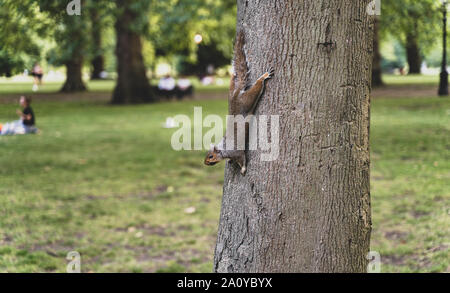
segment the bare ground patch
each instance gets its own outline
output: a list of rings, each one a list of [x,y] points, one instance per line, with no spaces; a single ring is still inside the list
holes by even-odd
[[[114,194],[106,195],[108,194],[98,195],[86,195],[86,199],[89,200],[103,200],[112,198],[119,199],[135,198],[144,199],[153,199],[159,195],[163,193],[167,192],[168,186],[164,185],[160,185],[150,191],[145,191],[137,193],[123,194]]]
[[[385,232],[385,237],[390,240],[394,240],[399,241],[397,240],[404,241],[408,238],[409,233],[400,231],[395,231],[395,230],[393,231],[389,231]]]

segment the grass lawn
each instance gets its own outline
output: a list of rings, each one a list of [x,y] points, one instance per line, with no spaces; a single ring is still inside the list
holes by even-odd
[[[162,124],[167,117],[182,114],[193,116],[193,106],[202,106],[204,114],[226,114],[226,100],[188,101],[117,107],[98,101],[40,101],[35,98],[34,107],[42,135],[0,137],[0,272],[66,272],[67,252],[75,250],[81,254],[82,272],[210,272],[218,224],[223,180],[223,164],[212,167],[202,166],[204,152],[177,152],[172,150],[170,143],[171,134],[177,129],[163,129]],[[372,249],[380,252],[383,272],[450,272],[450,140],[450,99],[429,97],[409,99],[405,98],[389,99],[377,98],[372,101],[371,149],[372,155],[371,184],[373,219]],[[2,103],[0,94],[0,123],[15,119],[16,104]],[[5,90],[1,83],[0,93],[12,93],[18,89]]]
[[[394,86],[397,85],[403,86],[406,85],[435,85],[439,84],[439,76],[429,75],[412,74],[412,75],[401,76],[399,75],[383,75],[383,81],[388,85]]]
[[[32,87],[33,83],[30,77],[27,82],[21,81],[12,82],[8,79],[4,78],[0,78],[0,94],[33,94]],[[218,78],[215,85],[210,85],[206,86],[201,84],[197,78],[191,78],[191,81],[196,91],[205,92],[211,92],[224,90],[228,89],[230,78]],[[109,92],[113,90],[116,82],[112,80],[101,80],[99,81],[87,81],[86,85],[90,92]],[[40,86],[38,93],[54,93],[61,89],[63,83],[56,81],[47,81]],[[158,80],[151,80],[151,85],[158,85]]]
[[[384,83],[390,86],[404,86],[415,85],[424,86],[437,85],[439,82],[439,76],[411,75],[404,76],[396,75],[384,75],[383,78]],[[31,77],[26,81],[17,81],[13,82],[9,79],[4,78],[0,78],[0,94],[32,94],[32,79]],[[229,83],[229,78],[219,78],[221,84],[205,86],[200,83],[197,78],[190,78],[196,90],[202,92],[211,92],[227,90]],[[115,83],[113,80],[107,80],[103,81],[88,81],[86,84],[90,92],[109,92],[113,90]],[[63,82],[49,81],[45,81],[41,87],[40,85],[39,93],[53,93],[59,90],[62,86]],[[155,79],[150,82],[154,85],[156,85],[158,81]]]

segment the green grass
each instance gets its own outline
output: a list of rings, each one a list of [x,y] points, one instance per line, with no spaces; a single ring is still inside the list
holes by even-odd
[[[419,75],[410,75],[404,76],[387,74],[383,76],[383,80],[387,85],[394,86],[417,85],[425,86],[436,85],[439,83],[439,76]],[[12,82],[10,79],[0,78],[0,94],[32,94],[32,79],[29,77],[27,82],[21,81]],[[205,86],[201,84],[197,78],[190,78],[196,90],[200,92],[211,92],[227,90],[229,83],[229,78],[219,78],[224,82],[220,85],[213,85]],[[110,80],[105,80],[103,81],[86,81],[86,85],[90,92],[112,92],[116,81]],[[61,89],[63,82],[49,81],[40,86],[38,93],[54,93]],[[155,79],[150,82],[154,85],[156,85],[158,81]]]
[[[223,179],[223,164],[207,168],[202,165],[204,152],[175,152],[170,145],[170,137],[175,130],[160,127],[167,117],[182,113],[193,116],[193,106],[202,106],[204,114],[226,114],[226,100],[189,101],[118,107],[95,101],[35,101],[34,106],[41,135],[0,137],[0,272],[65,272],[67,263],[66,256],[69,251],[75,250],[81,253],[82,272],[210,272],[219,216]],[[409,99],[376,99],[372,100],[371,149],[371,187],[373,220],[372,249],[380,252],[383,272],[441,272],[450,270],[450,215],[450,99],[429,97]],[[15,118],[16,104],[0,104],[0,123]],[[195,213],[185,213],[188,207],[195,207]]]
[[[430,98],[420,99],[382,99],[373,101],[371,128],[371,187],[373,222],[372,249],[379,251],[384,265],[383,270],[387,272],[435,272],[450,271],[450,104],[450,99]]]
[[[29,94],[33,93],[32,88],[33,83],[31,78],[28,82],[21,81],[13,82],[8,79],[3,78],[2,80],[0,77],[0,94]],[[206,86],[201,84],[197,78],[191,78],[192,83],[196,90],[202,92],[212,92],[220,90],[227,90],[229,83],[229,78],[219,78],[224,82],[220,85],[210,85]],[[111,80],[104,80],[102,81],[87,81],[86,85],[90,92],[109,92],[113,90],[115,85],[115,81]],[[38,93],[52,93],[56,92],[60,90],[64,82],[49,81],[43,83],[39,88]],[[153,85],[157,85],[158,81],[153,79],[151,82]]]
[[[7,80],[0,80],[0,94],[28,94],[33,93],[32,88],[33,83],[31,81],[27,82],[11,82]],[[105,81],[89,81],[87,85],[88,89],[93,92],[100,92],[111,91],[114,86],[114,81],[107,80]],[[43,83],[39,88],[39,93],[51,93],[56,92],[61,89],[63,83],[51,81]]]
[[[203,152],[174,152],[169,141],[174,130],[161,128],[166,117],[180,113],[192,113],[193,106],[199,104],[212,113],[224,111],[225,101],[207,102],[162,103],[154,105],[117,107],[91,102],[47,102],[35,103],[34,107],[42,135],[0,137],[0,209],[3,216],[0,220],[0,244],[7,251],[0,254],[0,271],[18,272],[29,271],[65,271],[65,253],[75,250],[81,253],[83,270],[99,272],[140,270],[145,271],[156,271],[167,266],[181,268],[172,263],[189,264],[189,271],[211,271],[210,264],[217,226],[222,179],[221,167],[209,169],[202,166]],[[33,266],[24,261],[20,251],[26,251],[28,255],[41,259],[43,263],[56,263],[53,270],[37,261]],[[17,105],[5,104],[0,107],[0,120],[8,120]],[[183,211],[192,206],[196,208],[195,214],[188,214]]]
[[[398,75],[397,75],[385,74],[387,75],[383,75],[383,82],[387,84],[388,85],[394,86],[417,85],[438,85],[439,83],[439,76],[429,75],[418,75],[420,74],[402,76]]]

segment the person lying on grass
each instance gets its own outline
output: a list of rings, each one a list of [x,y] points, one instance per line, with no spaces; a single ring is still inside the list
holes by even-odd
[[[10,122],[3,125],[0,124],[0,135],[11,135],[33,133],[37,133],[38,129],[35,126],[35,116],[33,111],[31,107],[31,99],[21,95],[20,100],[20,105],[22,108],[22,110],[18,110],[15,112],[19,115],[20,119],[16,121]]]

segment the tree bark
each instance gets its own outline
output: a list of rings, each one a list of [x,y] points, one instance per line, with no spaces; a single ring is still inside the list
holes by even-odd
[[[371,224],[369,178],[369,105],[373,36],[373,19],[365,13],[370,0],[358,1],[331,0],[327,1],[266,1],[238,0],[237,30],[244,30],[246,37],[245,48],[252,82],[270,66],[275,68],[275,77],[270,80],[256,110],[256,115],[279,115],[279,158],[265,163],[259,156],[267,151],[247,151],[248,166],[246,175],[242,176],[235,165],[228,162],[226,166],[221,213],[214,262],[214,272],[365,272],[369,247]]]
[[[102,42],[101,33],[102,27],[100,17],[98,12],[94,7],[91,12],[92,31],[92,41],[93,49],[94,56],[91,62],[92,65],[91,80],[96,80],[101,79],[101,74],[104,70],[104,58],[102,52]]]
[[[409,67],[409,74],[420,74],[421,72],[421,66],[422,60],[417,40],[417,36],[412,33],[408,33],[406,39],[406,46],[407,60]]]
[[[373,55],[372,76],[372,87],[379,87],[383,85],[382,75],[381,60],[381,55],[379,47],[379,21],[375,17],[374,26],[373,48]]]
[[[75,56],[70,60],[65,63],[66,69],[66,80],[61,90],[63,92],[77,92],[86,91],[86,87],[84,83],[82,78],[82,74],[83,58],[80,56]]]
[[[124,11],[118,16],[115,26],[117,38],[116,50],[118,79],[113,95],[112,100],[112,104],[121,104],[145,102],[152,102],[154,99],[149,82],[146,75],[146,70],[142,54],[142,47],[140,35],[132,29],[132,22],[136,17],[136,13],[131,10],[129,6],[133,4],[125,0],[117,0],[117,8]]]
[[[86,24],[84,14],[80,16],[72,16],[64,14],[62,21],[64,25],[64,35],[57,34],[57,42],[63,52],[64,57],[63,62],[66,68],[66,80],[60,92],[79,92],[87,90],[86,86],[83,81],[82,71],[84,63],[84,56],[86,52],[86,46],[87,40],[85,34]],[[65,5],[58,4],[58,8],[65,8]],[[83,6],[84,1],[80,2]],[[52,8],[46,7],[51,11]],[[43,3],[48,3],[42,0]]]

